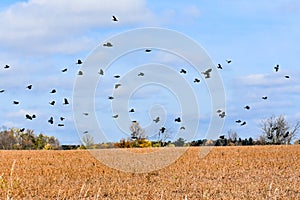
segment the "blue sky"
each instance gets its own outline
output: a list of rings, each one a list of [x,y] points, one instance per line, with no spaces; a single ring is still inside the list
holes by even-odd
[[[300,120],[299,97],[300,85],[298,59],[300,42],[298,38],[300,34],[300,4],[297,0],[253,1],[240,0],[190,1],[158,1],[126,0],[115,2],[103,0],[79,1],[55,0],[51,1],[34,0],[30,1],[0,1],[0,21],[1,25],[0,36],[0,88],[6,91],[0,94],[1,110],[0,126],[34,129],[36,133],[43,133],[57,137],[63,143],[79,143],[83,130],[89,130],[97,139],[97,133],[90,125],[88,115],[85,123],[74,120],[74,110],[85,106],[72,104],[74,87],[78,78],[77,73],[81,66],[76,65],[77,59],[86,60],[96,48],[102,45],[107,39],[125,31],[146,27],[155,27],[171,29],[187,36],[201,45],[216,66],[219,62],[224,68],[216,72],[222,79],[226,100],[226,115],[222,131],[215,136],[225,134],[231,129],[236,131],[240,137],[258,137],[261,132],[259,127],[260,121],[273,115],[285,115],[291,124]],[[117,140],[127,136],[128,129],[118,127],[118,120],[111,118],[115,114],[114,105],[106,98],[112,94],[115,81],[124,81],[120,91],[129,98],[125,111],[135,107],[135,113],[125,113],[129,119],[138,120],[149,136],[154,136],[161,125],[166,126],[173,138],[178,137],[180,124],[174,122],[174,118],[180,116],[182,112],[177,94],[158,84],[140,86],[132,91],[126,90],[126,78],[131,73],[136,73],[140,66],[151,63],[159,63],[167,66],[170,71],[179,72],[182,67],[189,72],[185,75],[164,76],[171,85],[185,85],[176,83],[182,77],[194,92],[197,99],[197,106],[200,111],[199,116],[190,118],[186,121],[200,122],[195,139],[205,138],[212,116],[216,116],[216,111],[211,108],[211,94],[202,75],[187,62],[169,52],[155,49],[147,55],[141,48],[122,56],[113,63],[99,82],[95,89],[95,114],[99,123],[108,140]],[[160,124],[153,125],[152,119],[161,112],[165,113]],[[25,119],[25,113],[36,114],[38,119],[31,121]],[[238,119],[248,122],[246,126],[241,127],[234,122]],[[61,116],[65,117],[64,127],[57,127]],[[50,116],[54,116],[55,124],[50,126],[47,121]],[[151,78],[157,78],[160,71],[148,73]],[[111,15],[116,15],[120,20],[116,23],[112,22]],[[65,97],[70,100],[71,105],[62,105]],[[195,77],[201,78],[201,83],[197,84],[192,83]],[[279,72],[275,73],[273,68],[276,64],[280,65]],[[120,74],[124,79],[114,79],[114,74]],[[28,84],[34,85],[32,90],[25,89]],[[48,104],[51,100],[57,101],[53,107]],[[20,101],[20,105],[12,105],[14,100]],[[48,93],[55,87],[57,94]],[[250,111],[244,109],[244,105],[250,105]],[[64,68],[69,68],[65,74],[60,71]],[[231,59],[233,63],[227,64],[225,59]],[[268,96],[268,100],[262,100],[261,96]],[[3,69],[6,64],[10,65],[10,69]],[[285,79],[283,75],[290,75],[290,79]]]

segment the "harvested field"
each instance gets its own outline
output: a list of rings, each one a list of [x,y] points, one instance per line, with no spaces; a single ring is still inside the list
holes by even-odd
[[[0,199],[300,199],[300,145],[296,146],[266,146],[232,147],[215,147],[205,158],[199,159],[198,155],[201,148],[189,148],[185,154],[168,167],[148,173],[126,173],[107,167],[99,162],[87,151],[80,150],[72,151],[0,151]]]

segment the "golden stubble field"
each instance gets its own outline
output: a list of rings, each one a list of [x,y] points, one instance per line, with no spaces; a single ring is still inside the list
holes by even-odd
[[[126,173],[107,167],[99,162],[87,151],[82,150],[66,151],[0,151],[0,199],[300,199],[300,145],[296,146],[262,146],[240,147],[214,147],[208,155],[200,160],[198,156],[200,148],[195,147],[189,148],[185,154],[168,167],[149,173]]]

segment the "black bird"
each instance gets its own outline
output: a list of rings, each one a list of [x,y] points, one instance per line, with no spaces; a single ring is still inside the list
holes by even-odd
[[[60,71],[64,72],[67,72],[67,68],[65,68]]]
[[[116,84],[115,84],[114,88],[116,89],[120,87],[121,85],[122,84],[118,83]]]
[[[289,131],[288,131],[282,136],[285,138],[287,138],[289,135]]]
[[[153,121],[156,123],[158,123],[160,121],[160,117],[156,117]]]
[[[262,98],[263,100],[267,100],[268,97],[267,96],[263,96]]]
[[[109,96],[109,97],[107,98],[111,100],[115,98],[111,96]]]
[[[236,123],[241,123],[243,121],[240,120],[236,120]]]
[[[28,114],[25,115],[26,119],[32,120],[32,116],[31,116]]]
[[[229,65],[232,61],[230,60],[226,60],[226,61]]]
[[[114,78],[120,78],[120,75],[114,75]]]
[[[181,118],[179,117],[174,120],[176,122],[181,122]]]
[[[163,126],[160,130],[161,133],[164,133],[166,130],[165,126],[164,128]]]
[[[221,63],[220,65],[219,63],[217,68],[219,69],[223,69],[221,65]]]
[[[104,73],[103,69],[100,69],[98,73],[98,74],[103,75],[104,75]]]
[[[62,122],[65,118],[64,117],[60,117],[60,119]]]
[[[210,74],[212,70],[211,68],[209,69],[208,69],[205,71],[201,73],[205,75],[205,78],[210,78]]]
[[[128,111],[130,112],[135,112],[134,108],[133,108]]]
[[[287,75],[285,75],[285,79],[286,77],[287,79],[291,77]]]
[[[20,103],[17,101],[13,101],[13,104],[18,105]]]
[[[82,64],[83,62],[79,59],[78,59],[76,64]]]
[[[84,113],[83,114],[83,115],[88,116],[88,113],[86,112]]]
[[[112,16],[112,20],[116,22],[119,20],[115,17],[117,16]]]
[[[76,75],[83,75],[83,72],[82,71],[78,71],[78,74]]]
[[[6,90],[0,90],[0,93],[2,93]]]
[[[146,53],[153,51],[150,49],[146,49],[145,52],[148,52]]]
[[[181,125],[180,130],[185,130],[185,128],[186,127],[182,126]]]
[[[118,118],[118,114],[114,115],[113,114],[113,118]]]
[[[7,69],[11,67],[9,65],[4,65],[6,66],[3,68]]]
[[[53,106],[54,104],[55,106],[55,101],[54,100],[48,103]]]
[[[67,98],[64,98],[64,103],[62,104],[66,105],[70,103],[68,101]]]
[[[25,130],[25,128],[23,128],[19,130],[21,131],[19,132],[24,132]]]
[[[239,125],[242,126],[246,125],[246,121],[244,121],[244,122]]]
[[[52,93],[56,93],[56,91],[57,90],[53,89],[49,92]]]
[[[87,130],[83,132],[83,134],[87,134],[89,132]]]
[[[220,137],[219,135],[219,139],[225,140],[223,139],[225,139],[225,135],[221,135]]]
[[[248,110],[250,109],[250,106],[246,105],[244,108]]]
[[[51,118],[47,121],[51,124],[55,123],[54,122],[53,117],[49,117]]]
[[[35,119],[36,117],[36,115],[34,113],[32,116],[32,119]]]
[[[200,79],[196,78],[194,79],[194,83],[200,83]]]
[[[277,64],[274,68],[276,73],[277,72],[279,71],[279,65]]]
[[[105,43],[104,42],[103,46],[108,47],[112,47],[113,45],[109,42]]]
[[[188,72],[184,69],[181,69],[180,73],[186,74]]]
[[[137,75],[140,76],[144,76],[144,74],[145,73],[141,72]]]
[[[220,109],[219,109],[215,112],[220,113],[223,111]]]
[[[32,84],[31,84],[26,87],[26,88],[30,90],[32,89]]]
[[[224,110],[223,112],[219,114],[219,117],[224,118],[226,116]]]
[[[59,127],[63,127],[65,125],[63,124],[58,124]]]

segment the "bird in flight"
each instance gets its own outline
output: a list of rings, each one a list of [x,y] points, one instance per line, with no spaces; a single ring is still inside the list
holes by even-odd
[[[219,116],[219,117],[224,118],[226,116],[224,111],[220,113]]]
[[[146,49],[145,52],[149,53],[149,52],[153,51],[150,49]]]
[[[285,79],[286,77],[287,79],[291,77],[287,75],[285,75]]]
[[[163,126],[160,130],[161,133],[164,133],[166,130],[165,126],[164,128]]]
[[[67,98],[64,98],[64,103],[62,104],[66,105],[70,103],[68,101]]]
[[[83,72],[82,71],[78,71],[78,74],[76,75],[83,75]]]
[[[59,127],[63,127],[65,125],[63,124],[58,124]]]
[[[26,88],[30,90],[32,89],[32,84],[31,84],[26,87]]]
[[[119,21],[118,20],[116,16],[112,16],[112,20],[115,22]]]
[[[104,42],[103,46],[108,47],[112,47],[113,45],[109,42],[105,43]]]
[[[208,69],[205,71],[201,73],[205,75],[205,78],[210,78],[210,74],[212,71],[211,67],[210,69]]]
[[[239,125],[242,126],[246,125],[246,121],[244,121],[244,122]]]
[[[267,96],[263,96],[262,98],[263,100],[267,100],[268,97]]]
[[[109,97],[107,98],[111,100],[115,98],[111,96],[109,96]]]
[[[226,60],[226,61],[229,65],[232,61],[230,60]]]
[[[57,90],[53,89],[49,92],[52,93],[56,93],[56,91]]]
[[[88,116],[88,113],[86,112],[84,113],[83,114],[83,115]]]
[[[176,122],[181,122],[181,118],[179,117],[174,120]]]
[[[64,72],[67,72],[67,68],[65,68],[60,71]]]
[[[2,93],[6,90],[0,90],[0,93]]]
[[[140,76],[144,76],[144,74],[145,73],[141,72],[137,75]]]
[[[250,106],[246,105],[244,108],[248,110],[250,109]]]
[[[98,73],[98,74],[103,75],[104,75],[104,73],[103,69],[100,69]]]
[[[9,65],[4,65],[6,66],[3,68],[7,69],[11,67]]]
[[[79,64],[77,65],[84,63],[79,59],[78,59],[76,64]]]
[[[185,128],[186,127],[182,126],[181,125],[180,130],[185,130]]]
[[[223,69],[221,63],[220,65],[219,63],[217,68],[219,69]]]
[[[64,117],[60,117],[60,119],[62,122],[65,118]]]
[[[120,78],[120,75],[114,75],[114,78]]]
[[[54,104],[55,106],[55,101],[54,100],[48,103],[53,106]]]
[[[279,71],[279,64],[277,64],[274,68],[276,73],[277,72]]]
[[[200,79],[196,78],[194,79],[194,83],[200,83]]]
[[[128,111],[133,113],[134,112],[135,112],[134,108],[133,108]]]
[[[25,128],[21,128],[20,131],[20,132],[24,132],[25,130]]]
[[[236,120],[236,123],[241,123],[243,121],[240,120]]]
[[[18,105],[19,103],[19,101],[13,101],[13,104]]]
[[[180,73],[186,74],[188,72],[184,69],[181,69]]]
[[[34,113],[31,117],[29,114],[27,114],[25,115],[26,119],[32,120],[37,117],[36,116]]]
[[[118,118],[118,114],[114,115],[113,114],[113,118]]]
[[[115,84],[114,88],[116,89],[120,87],[121,85],[122,84],[118,83],[116,84]]]
[[[156,123],[158,123],[160,120],[159,116],[158,118],[157,116],[153,121]]]
[[[54,122],[53,117],[49,117],[51,118],[47,121],[51,124],[55,123]]]

